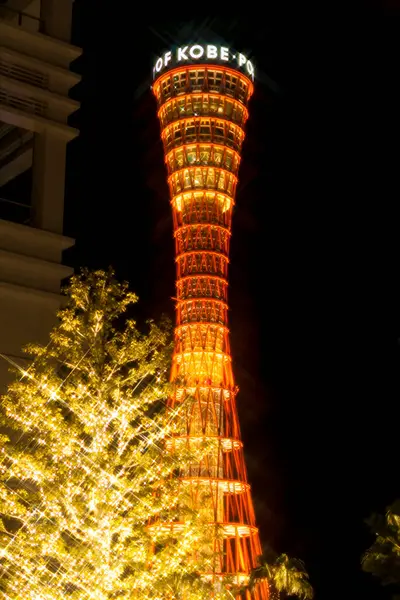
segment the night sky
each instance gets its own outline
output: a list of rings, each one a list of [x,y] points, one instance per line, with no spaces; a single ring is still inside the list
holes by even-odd
[[[65,233],[76,238],[76,248],[64,257],[71,266],[114,267],[119,278],[128,279],[140,298],[139,319],[173,313],[175,267],[169,199],[155,102],[150,89],[153,58],[175,40],[195,41],[195,32],[206,27],[231,45],[253,56],[258,76],[250,111],[233,223],[230,272],[230,323],[234,372],[240,387],[238,405],[249,475],[262,541],[305,560],[318,600],[343,598],[384,600],[390,594],[359,568],[360,556],[372,540],[363,521],[373,511],[381,511],[400,494],[398,467],[398,422],[395,414],[400,392],[400,323],[398,222],[394,218],[399,189],[392,174],[396,161],[390,70],[396,53],[394,23],[371,10],[345,25],[322,15],[316,28],[313,14],[302,23],[265,9],[266,15],[242,15],[230,10],[223,20],[209,15],[162,15],[153,8],[147,16],[118,10],[118,3],[75,0],[73,43],[83,47],[83,56],[74,67],[84,78],[71,95],[81,101],[81,111],[70,120],[81,129],[81,136],[70,144],[67,167]]]

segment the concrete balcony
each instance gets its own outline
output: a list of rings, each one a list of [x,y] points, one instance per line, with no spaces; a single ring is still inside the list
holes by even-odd
[[[80,56],[82,50],[64,41],[53,37],[43,32],[45,28],[40,18],[40,1],[28,2],[24,0],[9,0],[5,5],[0,5],[0,187],[32,166],[33,154],[32,149],[34,133],[42,134],[48,132],[67,142],[78,135],[78,131],[68,125],[68,117],[79,108],[79,103],[69,98],[69,90],[80,81],[81,77],[69,70],[70,63]],[[30,13],[20,12],[24,9]]]
[[[60,264],[63,250],[73,245],[73,239],[34,228],[14,223],[0,219],[0,355],[0,393],[5,383],[11,380],[11,376],[8,372],[10,365],[15,364],[22,366],[27,362],[21,350],[29,342],[38,342],[44,344],[48,343],[48,333],[56,322],[56,314],[65,299],[60,293],[60,284],[73,273],[72,268]]]
[[[70,34],[70,15],[62,14],[69,0],[57,1],[57,10],[49,11],[52,16],[48,19],[42,19],[41,4],[47,4],[42,0],[31,1],[23,0],[9,0],[5,5],[0,5],[0,38],[2,45],[32,57],[44,60],[60,67],[68,68],[71,62],[81,55],[81,49],[68,43]]]

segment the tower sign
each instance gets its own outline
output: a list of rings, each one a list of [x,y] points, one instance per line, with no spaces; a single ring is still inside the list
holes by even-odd
[[[228,47],[206,44],[207,45],[196,44],[190,45],[182,46],[166,52],[157,59],[153,68],[153,78],[157,77],[164,69],[185,64],[195,63],[199,61],[204,62],[230,63],[235,68],[237,68],[244,72],[253,80],[255,72],[253,63],[243,54],[232,50]]]

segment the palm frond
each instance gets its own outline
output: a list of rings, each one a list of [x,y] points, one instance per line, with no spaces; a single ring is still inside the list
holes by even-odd
[[[251,573],[250,582],[250,589],[254,589],[260,579],[267,579],[272,589],[278,592],[283,592],[290,596],[295,596],[303,600],[311,600],[313,597],[313,589],[309,581],[309,577],[306,571],[304,563],[299,559],[289,557],[287,554],[276,555],[276,553],[270,552],[269,556],[274,558],[271,562],[265,561],[265,554],[260,558],[261,564]]]

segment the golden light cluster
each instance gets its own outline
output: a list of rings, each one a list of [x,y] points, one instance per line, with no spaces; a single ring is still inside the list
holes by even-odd
[[[194,551],[209,534],[209,525],[186,506],[186,492],[177,475],[178,470],[194,460],[199,461],[206,450],[205,444],[175,446],[173,452],[166,450],[166,442],[173,439],[187,410],[184,402],[166,411],[164,405],[169,392],[166,376],[168,363],[168,330],[150,323],[148,335],[140,334],[133,323],[117,330],[113,322],[134,299],[111,278],[102,272],[73,278],[70,288],[71,304],[60,315],[60,322],[53,332],[47,348],[30,347],[34,360],[28,369],[20,371],[20,376],[2,399],[3,434],[0,441],[0,596],[10,600],[108,600],[114,598],[166,600],[186,587],[185,599],[210,598],[210,583],[196,576],[200,570],[209,570],[213,555]],[[181,522],[179,536],[170,528],[150,527],[167,515],[169,520]]]

